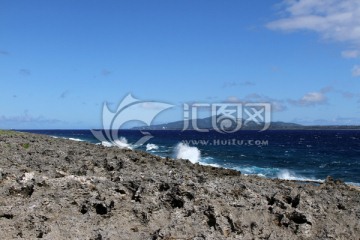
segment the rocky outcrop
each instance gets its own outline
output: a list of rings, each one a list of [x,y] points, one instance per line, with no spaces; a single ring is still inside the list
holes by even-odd
[[[250,176],[244,176],[236,171],[210,167],[193,164],[186,160],[165,159],[142,152],[113,148],[39,135],[9,132],[0,132],[0,230],[2,239],[14,239],[18,238],[31,239],[37,238],[56,239],[243,239],[357,239],[360,235],[360,191],[330,178],[323,184],[318,185],[279,180],[273,180]]]

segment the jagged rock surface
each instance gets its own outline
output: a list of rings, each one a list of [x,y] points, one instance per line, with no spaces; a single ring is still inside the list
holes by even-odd
[[[165,159],[142,152],[113,148],[39,135],[9,132],[0,132],[0,239],[33,238],[58,239],[241,239],[358,239],[360,235],[360,191],[330,178],[323,184],[317,186],[282,180],[273,180],[250,176],[243,176],[239,172],[193,164],[186,160]]]

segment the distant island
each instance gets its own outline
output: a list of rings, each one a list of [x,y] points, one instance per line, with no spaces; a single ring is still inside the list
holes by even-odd
[[[307,126],[299,124],[279,121],[271,122],[268,130],[360,130],[360,126],[352,125],[325,125],[327,126],[317,125]],[[186,121],[181,120],[177,121],[163,124],[152,125],[148,126],[133,127],[132,129],[137,130],[183,130]],[[214,130],[212,123],[212,117],[206,117],[208,118],[196,119],[197,128],[202,129]],[[246,124],[244,119],[242,120],[241,130],[261,130],[264,124],[257,124],[253,122]],[[189,119],[189,126],[186,130],[195,130],[191,123],[193,121]]]

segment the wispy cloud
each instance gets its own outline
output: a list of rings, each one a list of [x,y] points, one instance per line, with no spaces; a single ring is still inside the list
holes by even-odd
[[[68,96],[69,92],[70,91],[66,90],[64,91],[60,94],[59,98],[64,99]]]
[[[222,87],[224,88],[228,88],[240,86],[254,86],[255,84],[254,82],[250,81],[244,81],[240,82],[233,81],[229,82],[224,82]]]
[[[352,70],[352,76],[357,77],[359,77],[360,75],[360,65],[355,65]]]
[[[342,51],[341,54],[342,57],[345,58],[356,58],[360,56],[360,51],[356,50],[345,50],[347,51]]]
[[[222,87],[224,88],[228,88],[237,86],[237,83],[233,81],[234,82],[224,82]]]
[[[0,124],[9,124],[16,125],[20,127],[21,124],[31,123],[42,124],[53,124],[64,123],[63,121],[56,119],[49,119],[42,116],[33,117],[28,111],[25,111],[23,114],[15,116],[10,116],[0,115]]]
[[[107,69],[103,69],[101,72],[101,75],[106,77],[107,76],[111,74],[112,72],[111,71]]]
[[[239,103],[244,102],[242,100],[235,96],[230,96],[224,101],[226,102],[235,103]]]
[[[219,98],[216,96],[209,96],[205,98],[208,100],[215,100]]]
[[[301,124],[306,125],[359,125],[360,123],[360,118],[344,117],[335,117],[337,118],[329,119],[315,119],[303,118],[296,118],[291,121],[292,122]]]
[[[19,72],[20,75],[26,76],[30,76],[31,75],[31,71],[28,69],[20,69]]]
[[[330,89],[326,88],[320,91],[316,92],[311,92],[307,93],[299,99],[295,100],[291,99],[288,100],[289,103],[293,105],[306,107],[308,106],[312,106],[326,104],[328,99],[327,98],[326,93],[330,91]]]
[[[318,105],[327,104],[328,100],[327,94],[335,91],[332,86],[326,86],[318,91],[308,92],[298,99],[279,99],[260,94],[254,93],[249,94],[244,97],[240,98],[236,96],[229,96],[226,100],[226,102],[239,103],[250,103],[256,102],[261,103],[259,102],[271,103],[273,111],[280,112],[287,110],[289,105],[296,106],[308,107]],[[358,95],[351,95],[351,97],[355,97]],[[347,93],[348,97],[352,93]]]
[[[164,109],[164,105],[163,103],[153,102],[144,102],[139,105],[139,107],[140,109],[145,110],[157,110]]]
[[[353,93],[348,91],[341,91],[340,93],[344,98],[351,99],[355,97],[357,95]]]
[[[344,51],[340,54],[345,58],[356,58],[360,56],[360,0],[283,0],[283,5],[285,8],[282,13],[284,17],[274,21],[270,22],[266,25],[270,30],[291,31],[304,30],[316,32],[324,39],[350,44],[353,49]],[[360,76],[359,66],[355,65],[352,71],[352,76]]]
[[[287,105],[286,107],[285,101],[278,99],[272,98],[264,95],[256,94],[258,93],[253,93],[245,96],[244,98],[239,98],[235,96],[229,96],[226,100],[225,102],[238,103],[255,103],[253,102],[262,103],[270,103],[272,107],[272,111],[279,112],[281,112],[287,110]]]
[[[308,30],[318,32],[323,38],[343,42],[350,42],[359,45],[360,43],[360,2],[357,0],[284,0],[285,9],[284,12],[286,16],[285,17],[271,22],[267,24],[268,28],[275,30],[293,31],[294,30]]]
[[[5,55],[5,56],[10,54],[8,51],[0,50],[0,55]]]

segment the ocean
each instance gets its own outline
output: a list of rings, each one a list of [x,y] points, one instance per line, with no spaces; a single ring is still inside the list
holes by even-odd
[[[322,182],[329,176],[341,180],[349,184],[360,186],[360,131],[342,130],[283,130],[265,131],[261,132],[255,131],[239,131],[235,133],[224,134],[213,131],[208,132],[159,130],[146,131],[146,135],[151,135],[151,139],[139,146],[133,146],[145,133],[138,130],[119,130],[119,142],[121,146],[148,152],[163,157],[167,157],[187,159],[194,163],[238,170],[244,174],[261,176],[268,178],[276,178],[292,180]],[[83,141],[110,146],[110,142],[99,141],[90,130],[20,130],[22,131],[49,135],[53,137],[65,138],[77,141]]]

